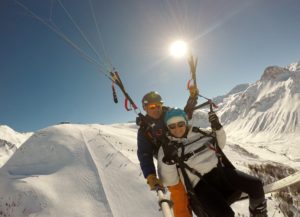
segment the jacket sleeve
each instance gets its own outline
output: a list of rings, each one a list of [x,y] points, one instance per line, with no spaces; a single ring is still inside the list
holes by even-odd
[[[162,147],[159,149],[157,162],[158,170],[158,174],[159,178],[160,178],[165,186],[172,186],[178,184],[178,183],[180,180],[177,168],[175,164],[171,165],[165,164],[162,160],[164,156],[163,149]]]
[[[154,148],[152,144],[148,141],[143,132],[141,129],[138,130],[137,141],[138,150],[137,148],[137,154],[140,164],[141,169],[145,178],[150,174],[155,174],[156,176],[156,171],[153,159],[153,154]]]
[[[226,134],[224,129],[222,126],[222,128],[216,131],[216,137],[219,145],[221,149],[223,149],[226,143]]]
[[[187,101],[186,106],[185,104],[184,111],[185,111],[187,115],[189,120],[191,120],[193,115],[194,108],[197,104],[197,98],[199,97],[195,96],[195,97],[190,96]]]

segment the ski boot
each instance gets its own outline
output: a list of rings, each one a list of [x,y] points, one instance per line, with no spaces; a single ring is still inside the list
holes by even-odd
[[[267,212],[267,205],[266,200],[265,200],[254,209],[252,210],[253,209],[249,208],[250,213],[250,217],[268,217]]]

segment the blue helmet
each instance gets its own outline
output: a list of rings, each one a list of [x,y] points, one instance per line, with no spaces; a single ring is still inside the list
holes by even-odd
[[[167,125],[181,121],[185,121],[186,124],[188,124],[188,120],[187,115],[182,109],[175,107],[176,108],[171,108],[170,110],[165,113],[164,120],[165,124]]]

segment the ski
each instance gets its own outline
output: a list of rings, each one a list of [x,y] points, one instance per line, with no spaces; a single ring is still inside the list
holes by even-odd
[[[264,190],[265,194],[271,193],[282,189],[290,186],[299,182],[300,182],[300,171],[298,171],[293,174],[281,179],[274,182],[266,185],[264,186]],[[248,196],[248,195],[244,193],[243,192],[239,200],[237,201],[243,200],[249,197]]]

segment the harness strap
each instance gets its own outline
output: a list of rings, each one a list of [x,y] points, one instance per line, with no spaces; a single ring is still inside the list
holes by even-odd
[[[185,163],[183,161],[183,164],[184,168],[185,168],[195,175],[199,177],[199,178],[203,178],[203,175],[195,169],[193,168],[192,168]]]
[[[157,150],[154,152],[158,152],[158,150],[161,145],[162,144],[167,143],[166,138],[164,135],[164,129],[161,130],[160,135],[154,135],[152,130],[155,129],[156,124],[150,117],[146,115],[147,116],[140,116],[138,117],[136,122],[137,124],[138,125],[143,128],[142,131],[145,137],[149,143],[154,145]],[[163,114],[165,114],[165,112],[169,110],[169,107],[167,107],[163,106]],[[156,155],[158,154],[156,153],[155,153]]]
[[[204,208],[202,204],[197,197],[195,191],[189,178],[185,169],[185,165],[186,165],[181,159],[177,159],[177,167],[181,170],[185,185],[189,199],[189,202],[192,209],[194,213],[198,216],[208,217],[207,213],[206,213]],[[184,149],[183,146],[182,149]]]
[[[193,127],[192,130],[193,132],[197,132],[203,134],[204,136],[208,136],[212,137],[212,133],[208,133],[202,130],[198,127]]]
[[[188,170],[192,173],[200,178],[204,177],[202,175],[202,174],[195,169],[187,165],[184,161],[187,161],[189,158],[202,151],[209,148],[214,151],[218,160],[218,162],[217,166],[219,167],[223,167],[225,166],[223,162],[223,155],[224,155],[218,144],[217,140],[213,135],[202,130],[197,127],[193,127],[193,132],[198,132],[202,134],[203,134],[203,136],[191,142],[184,145],[182,143],[181,148],[182,148],[181,155],[179,159],[180,160],[182,164],[181,164],[183,168]],[[206,143],[204,145],[190,153],[184,154],[184,147],[188,145],[190,145],[206,137],[210,137],[213,139],[210,144],[214,145],[213,146],[212,148],[208,143]],[[179,165],[176,166],[179,167]]]
[[[202,136],[199,138],[184,145],[184,146],[188,146],[206,137],[208,137],[215,138],[213,136],[205,135],[203,136]]]
[[[223,167],[225,166],[223,162],[223,157],[224,155],[221,149],[218,144],[218,142],[216,138],[216,137],[213,136],[212,133],[210,134],[204,131],[197,127],[193,127],[193,132],[198,132],[203,134],[204,136],[201,138],[206,137],[212,137],[214,140],[213,145],[214,143],[214,147],[213,151],[214,150],[216,155],[218,159],[218,167]]]
[[[196,196],[190,180],[187,174],[187,170],[193,174],[199,177],[202,181],[207,182],[201,173],[195,169],[186,164],[183,157],[186,156],[182,153],[184,152],[184,147],[182,147],[181,157],[178,157],[176,165],[178,170],[181,170],[182,174],[186,187],[190,199],[190,203],[193,210],[195,213],[195,211],[201,215],[198,216],[208,216],[205,212],[202,206],[202,204],[196,203],[198,205],[194,206],[193,205],[193,200],[198,200]],[[203,131],[198,128],[194,127],[196,128],[193,128],[193,132],[199,132],[203,134],[201,138],[206,137],[211,137],[215,140],[212,141],[214,148],[209,147],[206,145],[203,146],[214,150],[216,155],[218,159],[218,168],[222,168],[224,167],[231,168],[235,168],[225,155],[220,147],[219,147],[217,139],[213,135]],[[231,195],[227,198],[226,199],[230,205],[231,204],[238,198],[241,193],[241,192],[237,191],[233,191]],[[194,140],[192,143],[195,142]]]
[[[204,144],[204,145],[197,149],[192,152],[185,154],[182,156],[184,161],[186,161],[193,156],[202,151],[203,151],[208,148],[206,144]]]

